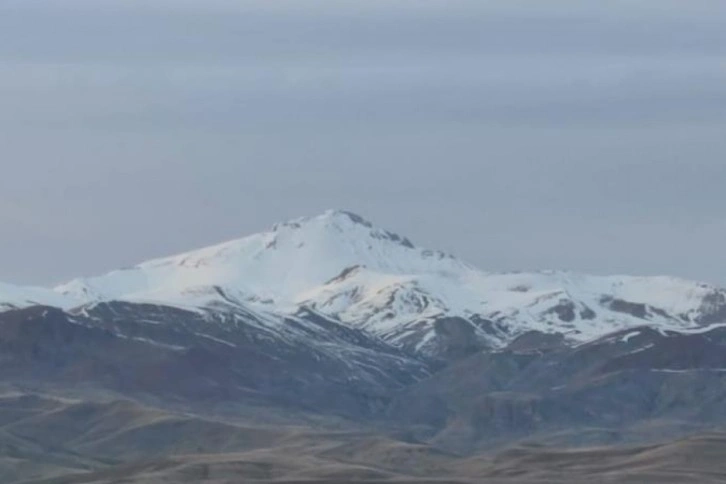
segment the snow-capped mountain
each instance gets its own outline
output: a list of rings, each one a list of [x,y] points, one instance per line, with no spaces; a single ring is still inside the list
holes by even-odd
[[[271,230],[211,247],[148,262],[97,277],[77,279],[50,290],[25,289],[0,286],[0,301],[13,308],[38,303],[67,308],[113,301],[156,304],[203,311],[243,308],[282,319],[308,310],[418,354],[433,355],[505,346],[522,334],[533,331],[561,334],[573,342],[590,340],[618,330],[645,325],[680,331],[726,321],[726,291],[708,285],[669,277],[591,276],[561,272],[515,273],[497,274],[485,273],[446,253],[415,247],[407,238],[376,227],[356,214],[342,211],[329,211],[319,215],[275,225]]]
[[[98,277],[75,280],[56,288],[57,292],[81,300],[135,299],[139,300],[188,302],[190,298],[216,297],[214,288],[220,288],[242,301],[265,302],[277,305],[295,303],[300,295],[327,282],[349,267],[361,265],[384,274],[437,274],[444,278],[455,277],[472,270],[463,263],[443,253],[415,248],[407,239],[393,233],[373,227],[370,223],[353,214],[339,211],[329,211],[319,216],[299,219],[276,225],[269,231],[218,245],[166,258],[146,262],[130,269],[118,271]]]

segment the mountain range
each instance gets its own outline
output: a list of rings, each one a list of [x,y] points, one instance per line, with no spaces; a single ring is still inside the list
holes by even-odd
[[[103,406],[122,399],[161,413],[237,425],[250,422],[270,428],[306,427],[351,435],[364,431],[425,452],[429,459],[446,460],[437,453],[465,458],[523,442],[562,446],[644,443],[720,428],[726,421],[726,289],[672,277],[594,276],[565,272],[487,273],[447,253],[418,247],[406,237],[378,227],[358,215],[343,211],[331,211],[275,225],[266,232],[96,276],[76,279],[52,288],[32,288],[0,283],[0,382],[8,400],[20,396],[54,402],[80,401]],[[68,460],[68,452],[81,452],[59,443],[45,454],[43,478],[96,472],[139,459],[105,462],[94,453]],[[12,429],[15,421],[10,416],[0,429],[16,448],[15,467],[38,461]],[[65,421],[65,429],[84,421],[86,409]],[[18,469],[11,475],[19,480],[30,476]],[[67,403],[52,403],[67,412]],[[110,425],[106,416],[97,425]]]

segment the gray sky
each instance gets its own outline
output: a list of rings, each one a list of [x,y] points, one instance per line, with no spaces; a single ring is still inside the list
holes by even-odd
[[[0,281],[47,284],[79,275],[92,274],[262,230],[277,221],[334,208],[350,209],[425,246],[447,250],[487,270],[568,269],[598,273],[670,274],[726,284],[726,3],[721,0],[566,1],[346,0],[2,0],[0,12]]]

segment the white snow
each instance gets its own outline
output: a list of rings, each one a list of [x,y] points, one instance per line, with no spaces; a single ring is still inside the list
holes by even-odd
[[[436,335],[433,323],[439,316],[480,317],[508,325],[512,332],[506,336],[487,335],[496,346],[527,330],[564,333],[573,340],[586,341],[614,331],[652,324],[661,330],[698,331],[694,320],[702,313],[705,298],[720,291],[712,286],[670,277],[592,276],[567,272],[485,273],[447,254],[415,247],[402,237],[376,227],[354,215],[339,211],[328,211],[318,216],[302,218],[274,226],[271,230],[207,248],[142,263],[137,266],[94,277],[73,280],[52,290],[0,285],[0,307],[19,307],[40,303],[66,308],[108,300],[161,303],[198,311],[220,304],[252,308],[260,314],[293,314],[303,305],[394,342],[418,333],[418,348],[425,348]],[[646,320],[611,308],[612,299],[646,306]],[[622,337],[625,342],[638,333],[632,332]]]
[[[712,372],[721,373],[726,372],[726,368],[696,368],[692,369],[685,369],[681,370],[673,369],[652,369],[653,372],[670,373],[683,374],[681,373],[704,372]]]
[[[73,298],[45,288],[21,286],[16,286],[4,283],[0,283],[0,309],[20,308],[35,305],[43,305],[55,307],[66,308],[72,307],[80,302]]]
[[[626,343],[631,339],[636,336],[640,335],[640,331],[633,331],[635,332],[630,332],[625,335],[621,338],[621,342]]]
[[[656,345],[652,343],[651,343],[632,351],[626,354],[630,354],[630,355],[642,352],[654,347]]]
[[[237,345],[228,341],[212,336],[207,334],[195,332],[194,334],[203,338],[228,346],[233,347],[237,347]]]

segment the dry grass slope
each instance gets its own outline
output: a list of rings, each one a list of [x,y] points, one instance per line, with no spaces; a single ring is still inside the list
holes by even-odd
[[[275,483],[422,483],[427,482],[525,484],[566,482],[599,483],[726,483],[726,435],[717,434],[694,437],[662,444],[636,447],[615,446],[570,450],[540,445],[520,445],[497,453],[462,457],[441,452],[427,445],[404,442],[372,433],[345,431],[323,431],[285,426],[260,427],[244,426],[172,413],[127,401],[75,401],[35,395],[7,394],[0,398],[0,482],[11,484],[166,484],[187,483],[228,484],[244,482]]]

